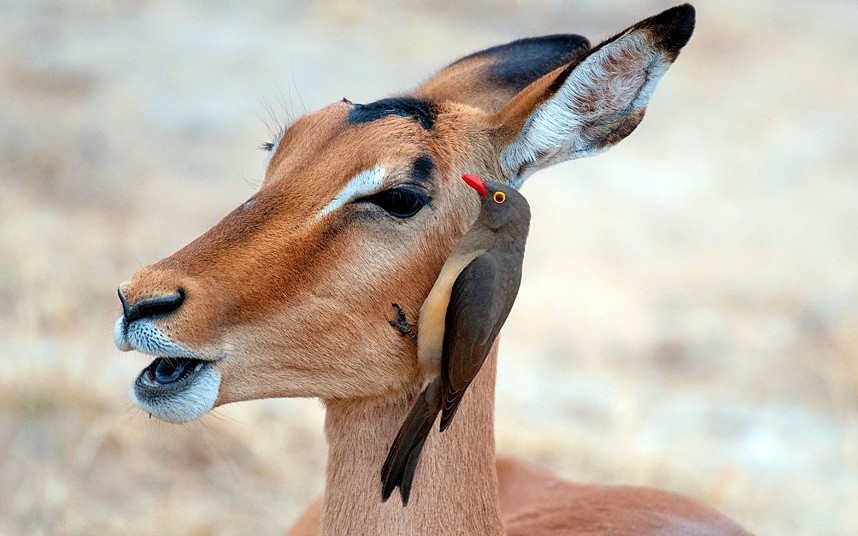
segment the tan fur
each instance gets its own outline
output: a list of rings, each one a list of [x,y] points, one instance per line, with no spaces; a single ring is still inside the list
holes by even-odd
[[[546,533],[545,526],[551,524],[566,530],[568,534],[590,534],[594,535],[615,534],[645,534],[641,528],[645,517],[650,517],[651,533],[669,533],[671,520],[678,520],[678,527],[707,523],[710,534],[724,536],[745,534],[734,523],[696,502],[657,489],[628,487],[573,484],[559,479],[554,475],[512,458],[497,456],[495,462],[499,485],[499,501],[508,536],[539,536]],[[320,532],[322,498],[312,502],[289,532],[287,536],[318,536]],[[574,526],[569,526],[572,519],[578,523]],[[657,508],[658,514],[651,514]]]
[[[501,514],[497,500],[497,478],[494,468],[493,401],[495,378],[496,346],[495,350],[463,399],[456,421],[442,434],[434,427],[427,439],[415,477],[415,484],[408,506],[404,508],[397,495],[386,502],[381,501],[380,471],[389,447],[411,406],[420,385],[414,385],[414,391],[399,397],[327,402],[325,430],[329,445],[329,454],[322,519],[325,534],[358,534],[375,535],[424,534],[442,535],[467,534],[493,535],[503,533]]]
[[[350,103],[338,102],[298,120],[283,136],[252,204],[242,204],[210,230],[168,258],[138,272],[120,288],[129,304],[182,289],[186,297],[177,311],[150,319],[170,340],[216,363],[221,379],[216,405],[268,397],[319,397],[327,405],[326,434],[330,446],[324,498],[303,515],[291,534],[515,534],[740,534],[742,529],[717,513],[680,496],[654,490],[574,485],[515,461],[494,459],[493,400],[497,344],[463,400],[457,418],[442,435],[435,428],[426,441],[408,508],[396,500],[381,502],[380,470],[387,450],[421,386],[422,376],[413,343],[388,325],[393,301],[402,304],[410,318],[416,318],[446,259],[477,214],[478,200],[458,178],[464,171],[507,180],[500,156],[540,106],[555,96],[554,80],[566,66],[545,75],[515,95],[490,81],[482,59],[456,63],[430,80],[414,93],[432,101],[438,117],[429,131],[410,118],[392,115],[368,123],[347,124]],[[383,189],[407,180],[412,161],[425,154],[435,161],[430,205],[408,220],[397,221],[365,206],[348,204],[319,219],[317,215],[354,175],[378,165],[386,170]],[[678,50],[663,51],[664,32],[642,24],[632,28],[650,47],[640,52],[673,60]],[[585,141],[604,148],[630,132],[628,117],[608,110],[606,124],[614,125],[601,138]],[[429,301],[425,314],[442,314],[440,306]],[[640,59],[630,53],[629,59],[640,69]],[[636,125],[642,111],[631,114]],[[601,80],[588,80],[598,89]]]

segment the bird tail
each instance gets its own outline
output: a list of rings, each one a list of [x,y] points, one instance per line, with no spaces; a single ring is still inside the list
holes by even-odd
[[[428,385],[424,391],[418,396],[412,409],[406,418],[397,435],[390,449],[381,473],[383,501],[387,501],[395,487],[399,487],[403,505],[407,507],[413,479],[422,449],[438,413],[438,405],[430,402],[437,399],[439,386],[437,380]]]

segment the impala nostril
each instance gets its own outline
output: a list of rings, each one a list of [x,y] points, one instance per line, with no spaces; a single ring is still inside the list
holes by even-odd
[[[168,314],[173,312],[180,307],[185,298],[185,294],[184,289],[178,288],[175,292],[159,296],[150,297],[133,304],[126,299],[121,290],[119,292],[120,299],[123,307],[123,314],[127,322],[129,323],[139,319]]]

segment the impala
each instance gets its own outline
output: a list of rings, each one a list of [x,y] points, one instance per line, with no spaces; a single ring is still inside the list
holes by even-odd
[[[742,528],[721,514],[691,500],[656,489],[571,484],[518,461],[494,457],[493,414],[497,343],[462,401],[456,419],[442,435],[435,428],[426,441],[408,507],[397,500],[382,502],[380,471],[393,438],[422,386],[415,345],[388,324],[395,301],[414,319],[451,250],[476,217],[479,201],[458,177],[470,172],[518,187],[533,172],[559,162],[603,152],[631,133],[641,120],[655,87],[694,31],[694,8],[685,4],[645,20],[595,47],[578,35],[557,35],[520,40],[472,54],[446,67],[409,94],[365,104],[342,100],[299,119],[271,144],[271,159],[259,190],[201,236],[171,256],[141,270],[118,288],[123,310],[113,333],[118,347],[156,356],[136,379],[132,392],[136,405],[157,418],[172,422],[188,422],[225,403],[271,397],[319,397],[326,407],[325,432],[329,447],[324,496],[306,511],[289,534],[647,534],[745,534]]]

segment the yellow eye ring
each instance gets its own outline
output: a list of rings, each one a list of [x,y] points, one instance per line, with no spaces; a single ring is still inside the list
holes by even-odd
[[[505,193],[499,191],[494,193],[493,198],[494,202],[498,204],[501,204],[505,202],[506,198],[506,197]]]

